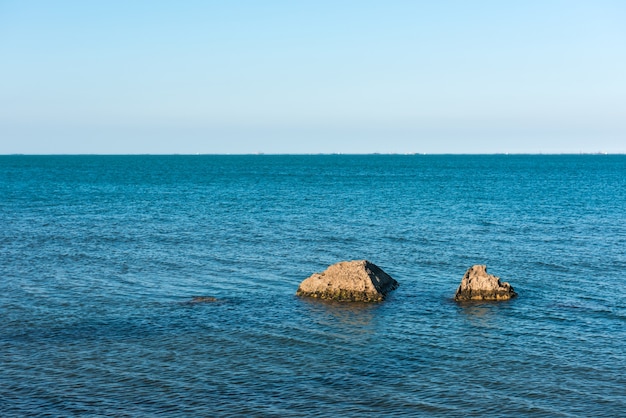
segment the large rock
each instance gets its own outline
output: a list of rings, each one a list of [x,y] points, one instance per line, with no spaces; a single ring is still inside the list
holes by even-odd
[[[509,283],[501,282],[499,278],[487,273],[487,267],[484,265],[474,265],[467,270],[455,295],[455,300],[459,301],[480,300],[508,300],[518,295]]]
[[[366,260],[346,261],[334,264],[321,273],[316,273],[303,281],[296,292],[296,296],[306,296],[324,299],[331,299],[341,301],[354,301],[371,302],[384,300],[387,294],[399,286],[398,282],[372,263]]]

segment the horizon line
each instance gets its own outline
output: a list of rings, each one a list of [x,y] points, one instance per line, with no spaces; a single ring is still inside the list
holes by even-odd
[[[608,152],[600,151],[598,152],[564,152],[560,153],[556,152],[504,152],[482,153],[433,153],[409,152],[405,153],[393,152],[388,153],[382,152],[360,153],[327,152],[311,153],[266,153],[262,152],[246,153],[0,153],[0,156],[337,156],[341,155],[348,156],[498,156],[500,155],[505,156],[509,155],[518,156],[552,156],[599,155],[626,155],[626,152]]]

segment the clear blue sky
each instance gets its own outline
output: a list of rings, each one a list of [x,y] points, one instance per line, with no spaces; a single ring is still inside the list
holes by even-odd
[[[422,152],[426,153],[567,152],[626,152],[626,0],[460,1],[114,1],[0,1],[0,153],[317,153]]]

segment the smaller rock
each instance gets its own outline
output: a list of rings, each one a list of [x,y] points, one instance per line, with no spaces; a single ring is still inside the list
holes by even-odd
[[[339,262],[330,266],[323,273],[316,273],[303,281],[296,292],[296,296],[304,296],[341,301],[348,301],[371,302],[384,300],[387,294],[398,287],[398,282],[377,266],[366,260]]]
[[[208,296],[195,296],[188,302],[193,304],[198,303],[208,303],[215,302],[218,300],[214,297]]]
[[[509,283],[501,282],[498,277],[488,274],[486,265],[474,265],[467,270],[455,295],[455,301],[463,301],[478,300],[493,301],[508,300],[518,295]]]

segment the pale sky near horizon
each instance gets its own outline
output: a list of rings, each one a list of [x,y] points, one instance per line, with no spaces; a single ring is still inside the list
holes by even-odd
[[[58,1],[0,0],[0,154],[247,153],[423,153],[562,153],[595,152],[626,153],[626,0],[560,1],[340,1]]]

